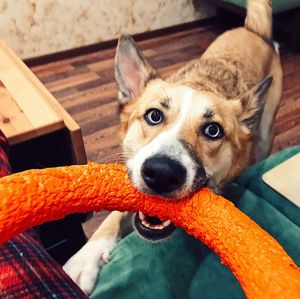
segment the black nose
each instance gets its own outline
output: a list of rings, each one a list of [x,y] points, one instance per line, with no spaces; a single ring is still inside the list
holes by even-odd
[[[148,159],[143,163],[142,170],[142,176],[144,181],[148,187],[156,193],[159,194],[172,192],[180,188],[184,183],[186,179],[186,169],[177,161],[170,158],[166,156],[155,156]]]

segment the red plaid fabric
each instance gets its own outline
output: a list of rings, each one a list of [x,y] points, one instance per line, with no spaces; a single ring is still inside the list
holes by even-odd
[[[20,235],[5,243],[0,249],[0,299],[24,298],[28,299],[37,298],[88,298],[81,290],[67,275],[63,270],[48,254],[39,241],[36,231],[32,229]],[[8,148],[6,138],[0,130],[0,176],[11,174],[11,168],[7,156]]]

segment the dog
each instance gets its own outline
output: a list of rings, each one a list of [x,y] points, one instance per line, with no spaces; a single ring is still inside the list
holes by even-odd
[[[206,185],[218,193],[250,164],[251,157],[258,161],[266,157],[270,152],[273,140],[273,123],[282,95],[282,70],[278,49],[272,41],[272,14],[271,1],[263,0],[249,0],[245,26],[225,32],[214,41],[200,58],[191,61],[164,81],[151,66],[130,36],[123,36],[119,39],[115,60],[115,76],[119,89],[119,101],[121,108],[121,122],[123,138],[123,149],[129,176],[134,186],[141,192],[157,195],[170,199],[182,199]],[[88,294],[92,291],[97,276],[99,265],[108,262],[109,256],[119,237],[124,213],[114,211],[104,221],[84,247],[65,264],[64,269],[79,286]],[[161,240],[171,235],[176,228],[170,221],[162,221],[139,212],[134,215],[133,224],[136,230],[143,238],[153,241]]]

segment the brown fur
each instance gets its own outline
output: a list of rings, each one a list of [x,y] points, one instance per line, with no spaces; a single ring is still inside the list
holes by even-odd
[[[210,186],[219,189],[228,183],[250,164],[251,153],[257,162],[267,156],[271,149],[273,138],[273,123],[282,94],[282,71],[279,56],[270,42],[272,29],[271,0],[249,0],[245,27],[228,31],[217,38],[200,58],[192,61],[164,81],[150,65],[129,35],[121,37],[117,50],[115,75],[119,86],[119,99],[121,106],[121,121],[124,155],[128,159],[132,159],[162,134],[167,132],[180,123],[181,111],[185,109],[184,99],[191,90],[189,97],[190,107],[182,125],[176,132],[176,137],[197,164],[202,165],[207,172],[212,174]],[[120,230],[120,214],[112,213],[91,239],[96,243],[110,236],[115,239]],[[210,140],[205,137],[201,128],[207,121],[219,123],[224,129],[225,137],[215,140]],[[148,109],[157,108],[164,113],[165,117],[163,122],[156,126],[149,126],[144,119]],[[111,249],[109,245],[107,250],[99,253],[87,250],[83,256],[105,254]],[[81,277],[90,275],[80,271],[81,274],[72,279],[81,284]],[[180,195],[186,195],[194,190],[186,190]],[[76,270],[76,254],[73,263]]]
[[[243,28],[239,28],[226,32],[214,41],[200,59],[197,59],[189,63],[169,78],[170,81],[193,87],[202,90],[206,90],[220,94],[227,99],[232,99],[242,94],[250,89],[270,73],[270,63],[276,54],[273,49],[269,46],[259,37],[255,34]],[[251,44],[251,47],[240,47],[247,44]]]
[[[160,108],[159,103],[167,96],[165,91],[169,84],[179,87],[188,86],[210,97],[218,99],[218,103],[215,107],[216,113],[219,117],[218,121],[226,127],[226,139],[223,144],[228,143],[233,150],[234,158],[229,174],[222,181],[222,185],[229,182],[233,178],[249,163],[250,154],[252,150],[252,143],[255,139],[255,132],[245,129],[239,129],[236,123],[230,125],[230,121],[226,121],[222,101],[228,101],[230,105],[225,111],[231,110],[235,113],[244,113],[243,118],[247,120],[247,100],[252,96],[251,91],[258,83],[272,72],[272,62],[277,60],[276,68],[280,68],[278,57],[273,48],[257,35],[243,28],[239,28],[225,33],[216,40],[200,58],[192,61],[169,78],[165,82],[159,79],[153,80],[144,88],[144,92],[138,97],[129,102],[121,115],[122,129],[124,136],[133,122],[138,120],[142,122],[142,116],[148,108]],[[182,134],[182,140],[191,145],[199,160],[205,165],[213,164],[218,153],[222,152],[222,145],[211,142],[192,134],[197,128],[186,125]],[[169,125],[172,121],[168,118],[169,122],[156,128],[148,128],[151,132],[147,133],[147,127],[142,129],[142,134],[135,131],[131,133],[139,136],[134,143],[137,148],[147,144],[160,133],[168,129]],[[238,98],[245,107],[239,107],[237,100]],[[252,46],[241,49],[241,45],[250,44]],[[127,146],[125,152],[131,154]],[[199,126],[199,123],[194,123],[194,126]],[[280,90],[275,91],[280,94]]]
[[[263,38],[268,39],[270,39],[272,35],[272,22],[269,21],[272,19],[272,1],[270,0],[265,1],[259,0],[249,0],[247,4],[247,16],[245,22],[245,27],[249,30],[254,32]]]
[[[138,68],[143,70],[144,83],[137,95],[128,100],[121,114],[122,134],[131,142],[125,142],[124,149],[127,157],[132,157],[140,149],[148,144],[160,134],[168,130],[179,113],[175,107],[179,105],[176,96],[170,96],[171,90],[177,89],[179,94],[180,88],[189,87],[196,91],[199,99],[199,103],[195,102],[190,117],[190,121],[186,123],[178,138],[187,145],[194,156],[199,161],[207,168],[213,168],[216,163],[223,163],[221,157],[225,148],[230,149],[231,165],[227,173],[223,173],[222,179],[215,182],[216,187],[222,187],[239,174],[250,162],[251,153],[255,162],[262,159],[270,152],[273,136],[273,123],[282,93],[282,72],[279,56],[270,42],[272,27],[272,14],[270,1],[249,0],[248,5],[248,10],[245,27],[228,31],[217,38],[200,58],[192,61],[164,81],[160,79],[156,72],[149,65],[139,50],[135,49],[141,59]],[[205,119],[200,114],[196,122],[193,112],[199,104],[203,96],[209,97],[214,108],[214,114],[211,120],[220,123],[225,129],[225,136],[223,140],[211,142],[197,133],[201,124]],[[149,127],[143,120],[144,113],[150,108],[157,108],[164,111],[164,107],[160,107],[159,103],[166,100],[167,97],[169,110],[165,112],[167,116],[165,122],[156,127]],[[271,75],[274,79],[271,86],[264,86],[263,79]],[[122,75],[130,75],[128,71]]]

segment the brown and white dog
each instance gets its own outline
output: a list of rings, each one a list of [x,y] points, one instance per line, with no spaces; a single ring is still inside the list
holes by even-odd
[[[271,42],[272,30],[272,16],[271,1],[263,0],[249,0],[245,27],[228,31],[217,38],[200,58],[190,62],[166,80],[161,79],[159,75],[148,63],[130,36],[122,36],[117,47],[115,73],[119,89],[119,100],[122,107],[121,116],[123,135],[123,148],[129,175],[135,187],[141,191],[172,199],[182,198],[207,185],[218,192],[250,164],[250,155],[257,161],[266,157],[271,150],[273,138],[273,123],[282,93],[282,72],[280,60],[276,46]],[[107,261],[110,252],[117,242],[120,230],[120,224],[125,214],[113,211],[103,223],[85,246],[65,264],[64,269],[86,293],[91,293],[100,264]],[[150,240],[158,240],[169,236],[175,228],[170,221],[162,222],[157,218],[138,213],[134,216],[134,226],[141,236]]]

